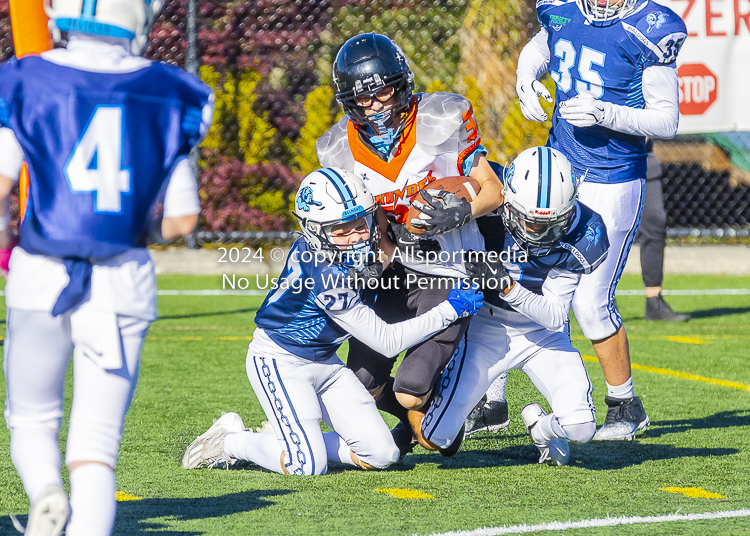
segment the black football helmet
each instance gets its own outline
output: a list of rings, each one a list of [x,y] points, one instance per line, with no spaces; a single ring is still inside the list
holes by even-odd
[[[396,128],[401,114],[409,109],[414,88],[414,76],[409,67],[407,59],[396,43],[386,36],[374,33],[366,33],[354,37],[345,42],[337,54],[333,68],[333,79],[336,89],[336,99],[343,107],[345,112],[356,125],[369,126],[378,134],[380,124],[390,128]],[[378,113],[378,117],[365,115],[364,109],[357,104],[356,97],[364,95],[374,96],[376,92],[387,86],[393,86],[396,103],[386,113],[386,117]]]

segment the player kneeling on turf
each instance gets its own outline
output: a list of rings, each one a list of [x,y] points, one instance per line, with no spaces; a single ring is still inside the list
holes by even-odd
[[[569,461],[568,440],[585,443],[595,434],[595,410],[591,396],[591,385],[580,355],[570,343],[568,316],[572,298],[581,275],[595,269],[606,257],[608,246],[606,230],[599,215],[576,200],[578,182],[567,159],[558,151],[545,147],[533,147],[522,152],[504,173],[504,204],[501,208],[501,218],[489,216],[477,222],[485,238],[487,250],[505,254],[498,256],[504,263],[480,252],[470,252],[465,263],[467,272],[485,291],[487,304],[472,321],[466,337],[441,376],[440,389],[423,415],[413,413],[410,418],[422,445],[432,450],[451,444],[471,411],[496,378],[513,368],[523,370],[548,401],[554,413],[547,415],[539,404],[528,404],[521,414],[530,436],[541,453],[540,461],[562,466]]]
[[[257,328],[248,349],[246,368],[249,379],[275,434],[247,432],[237,413],[224,414],[212,427],[189,446],[183,459],[183,466],[188,469],[232,464],[238,460],[248,460],[277,473],[305,475],[326,474],[328,460],[367,468],[384,468],[398,459],[399,451],[371,396],[352,371],[346,368],[335,353],[343,341],[353,336],[384,355],[393,356],[435,334],[459,318],[476,313],[482,305],[482,293],[474,289],[452,289],[447,299],[420,316],[395,324],[387,324],[360,301],[359,280],[370,289],[382,271],[378,209],[375,199],[359,178],[349,172],[333,168],[323,168],[310,174],[302,182],[295,198],[295,216],[299,219],[303,236],[293,244],[277,286],[266,298],[255,318]],[[321,419],[335,431],[322,434],[320,427]],[[392,254],[393,246],[384,240],[383,251]]]

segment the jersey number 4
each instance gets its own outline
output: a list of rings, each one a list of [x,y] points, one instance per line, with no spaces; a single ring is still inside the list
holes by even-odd
[[[96,213],[120,213],[122,208],[122,195],[131,192],[131,171],[123,168],[123,108],[119,106],[98,106],[94,111],[75,146],[71,155],[64,169],[71,191],[75,193],[94,195],[94,207]]]
[[[596,99],[602,98],[604,92],[603,87],[603,80],[600,75],[592,66],[604,67],[606,54],[583,45],[578,55],[572,42],[560,38],[553,47],[554,56],[559,58],[559,70],[551,70],[550,75],[562,91],[567,94],[573,87],[573,77],[570,70],[577,64],[578,76],[575,82],[575,89],[578,95],[587,94]]]

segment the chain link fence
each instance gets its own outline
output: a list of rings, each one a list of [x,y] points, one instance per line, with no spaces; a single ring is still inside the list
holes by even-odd
[[[538,29],[533,0],[167,0],[153,28],[145,55],[149,58],[174,63],[197,73],[217,94],[213,127],[195,156],[203,213],[193,244],[204,242],[260,242],[289,240],[296,225],[290,209],[298,181],[318,166],[314,143],[343,113],[334,98],[331,82],[331,65],[338,47],[351,36],[371,30],[392,37],[409,57],[418,91],[444,91],[462,94],[473,103],[483,142],[491,159],[504,164],[529,145],[544,144],[549,125],[524,120],[515,92],[515,68],[520,49]],[[669,231],[671,236],[747,236],[750,225],[750,140],[731,133],[685,137],[655,143],[655,151],[665,165],[664,189]],[[7,0],[0,0],[0,53],[5,60],[13,53]],[[554,83],[545,76],[544,84],[554,92]],[[542,102],[549,113],[553,106]]]

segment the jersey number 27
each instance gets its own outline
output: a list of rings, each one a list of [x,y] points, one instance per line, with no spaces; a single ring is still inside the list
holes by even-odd
[[[119,106],[101,106],[96,107],[76,144],[64,169],[72,193],[94,194],[95,213],[119,213],[122,209],[122,195],[131,192],[131,171],[123,168],[123,108]]]

